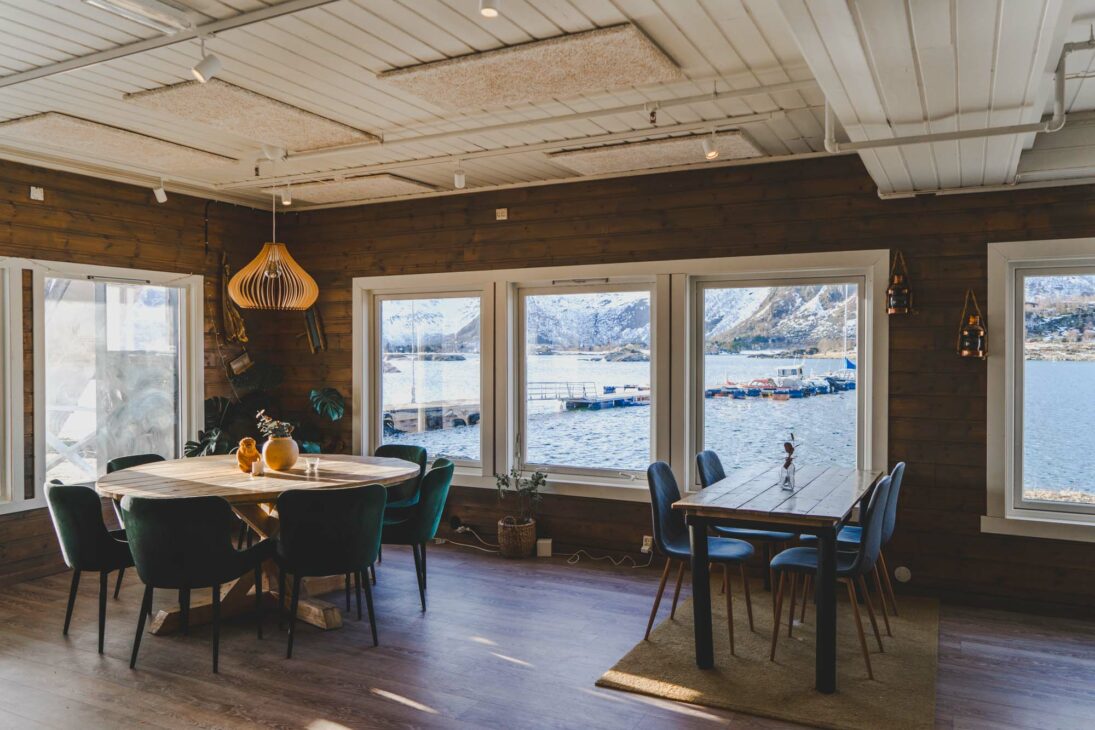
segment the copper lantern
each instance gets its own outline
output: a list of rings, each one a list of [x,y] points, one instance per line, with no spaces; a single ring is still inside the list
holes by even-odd
[[[984,325],[984,319],[972,289],[967,289],[958,338],[957,348],[959,356],[969,358],[985,359],[987,354],[986,337],[986,329]]]
[[[907,267],[902,253],[898,251],[894,259],[890,274],[891,281],[887,291],[887,313],[891,315],[900,314],[909,314],[912,310],[912,297],[908,282],[908,276]]]

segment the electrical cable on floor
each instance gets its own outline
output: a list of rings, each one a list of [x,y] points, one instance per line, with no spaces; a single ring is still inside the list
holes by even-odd
[[[629,567],[633,569],[644,568],[648,567],[652,564],[653,558],[653,553],[650,553],[647,561],[640,565],[635,559],[628,555],[622,557],[617,559],[609,555],[597,556],[593,555],[584,549],[580,549],[573,553],[556,553],[553,555],[563,556],[567,557],[567,564],[572,565],[576,564],[580,561],[583,554],[588,558],[594,561],[599,561],[608,560],[614,567]],[[631,566],[626,566],[629,561]]]
[[[487,542],[474,529],[467,525],[462,525],[456,529],[457,533],[469,533],[481,544],[496,550],[499,549],[499,545]]]
[[[498,548],[485,548],[477,545],[458,542],[448,539],[446,539],[444,543],[476,550],[488,553],[497,553],[499,552]]]

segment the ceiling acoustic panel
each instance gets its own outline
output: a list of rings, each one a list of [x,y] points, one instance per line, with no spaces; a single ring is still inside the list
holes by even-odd
[[[191,81],[124,95],[127,102],[226,131],[263,143],[279,146],[288,151],[307,151],[349,144],[380,141],[376,136],[238,86],[213,78],[206,84]]]
[[[626,143],[592,148],[558,152],[550,154],[551,160],[584,175],[596,175],[690,164],[704,161],[703,141],[709,134]],[[716,147],[719,152],[718,160],[746,159],[764,156],[763,152],[758,148],[740,131],[720,133],[716,135]]]
[[[0,123],[0,139],[17,140],[33,145],[67,150],[90,157],[132,165],[162,174],[177,173],[200,173],[229,167],[237,163],[234,159],[119,128],[55,112],[48,112]]]
[[[683,78],[680,67],[633,24],[623,24],[405,68],[382,72],[378,77],[405,91],[450,110],[463,110],[489,108],[657,83],[673,82]]]
[[[436,191],[436,187],[418,181],[390,174],[379,174],[342,180],[305,183],[291,186],[293,198],[305,203],[322,204],[390,197]],[[281,191],[285,188],[266,188],[262,191],[269,194]]]

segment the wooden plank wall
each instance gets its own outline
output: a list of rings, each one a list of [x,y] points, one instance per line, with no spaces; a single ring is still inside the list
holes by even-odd
[[[330,350],[313,356],[295,333],[301,331],[300,315],[268,317],[256,322],[272,357],[281,362],[287,375],[285,403],[303,411],[308,389],[329,384],[349,394],[351,386],[351,278],[355,276],[570,264],[881,248],[902,248],[908,260],[918,311],[914,316],[891,319],[890,459],[910,462],[890,566],[907,565],[914,576],[909,588],[994,603],[1024,601],[1063,607],[1090,606],[1095,597],[1095,545],[981,535],[978,518],[985,512],[985,363],[959,359],[952,351],[965,288],[972,286],[983,302],[986,296],[986,244],[991,241],[1088,236],[1095,227],[1095,188],[1090,186],[882,201],[856,156],[797,162],[663,174],[306,212],[288,216],[284,234],[295,256],[318,281]],[[633,551],[650,528],[646,505],[556,497],[545,503],[545,532],[564,544]],[[487,491],[456,489],[449,511],[492,535],[492,522],[500,512]],[[509,207],[509,221],[495,222],[494,208]]]
[[[166,204],[155,204],[151,190],[0,161],[0,255],[205,275],[205,387],[208,395],[227,394],[227,382],[212,329],[214,318],[219,328],[220,256],[225,247],[240,251],[240,257],[262,240],[264,216],[249,209],[170,193]],[[48,514],[43,509],[0,517],[0,583],[41,575],[63,568]],[[25,414],[24,429],[25,494],[34,494],[33,388],[30,272],[24,275]],[[45,202],[34,202],[29,200],[29,185],[45,186]],[[206,247],[205,222],[208,211],[209,243]],[[229,347],[224,354],[229,357],[237,351]]]

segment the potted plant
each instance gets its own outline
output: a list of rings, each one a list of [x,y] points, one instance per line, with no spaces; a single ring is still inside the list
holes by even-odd
[[[517,516],[509,515],[498,521],[498,540],[501,556],[508,558],[519,558],[531,556],[536,547],[536,526],[535,513],[543,498],[540,490],[546,485],[547,477],[545,473],[537,471],[525,477],[519,466],[515,464],[508,474],[496,474],[496,484],[500,501],[504,501],[507,493],[512,492],[517,498]]]
[[[262,448],[263,460],[268,468],[277,471],[284,471],[290,469],[296,462],[299,456],[299,446],[292,437],[294,426],[288,422],[276,420],[267,415],[263,409],[256,414],[258,429],[267,439]]]

